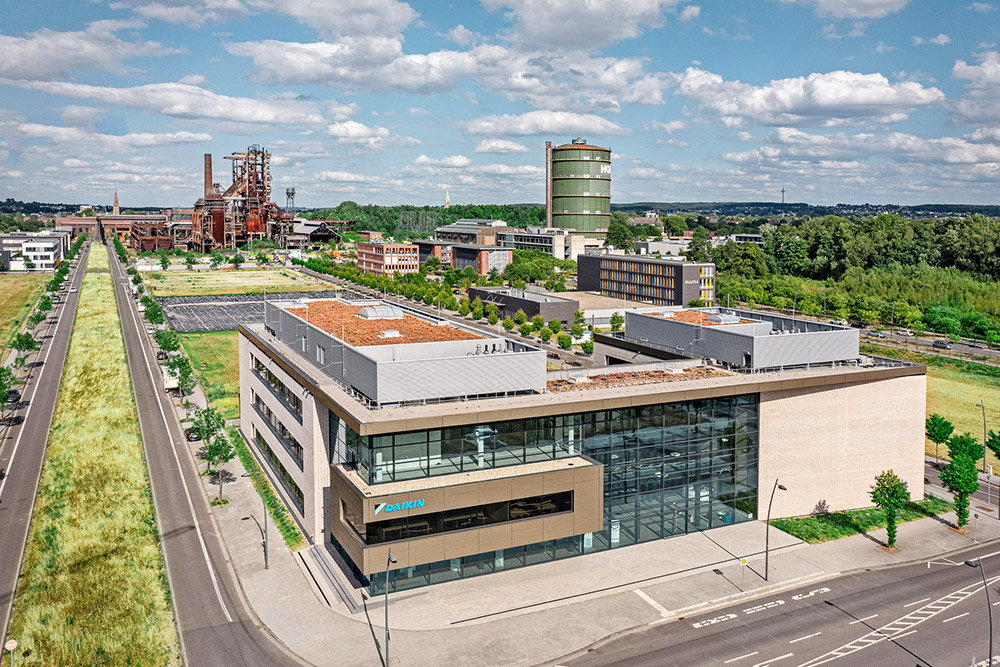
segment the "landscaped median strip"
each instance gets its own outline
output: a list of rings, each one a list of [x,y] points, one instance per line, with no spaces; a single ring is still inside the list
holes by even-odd
[[[88,273],[84,280],[29,535],[8,635],[17,639],[16,665],[85,665],[108,664],[155,665],[181,664],[179,651],[126,358],[110,274]],[[102,247],[94,246],[90,258],[104,254]],[[98,260],[88,263],[88,270],[102,265]]]

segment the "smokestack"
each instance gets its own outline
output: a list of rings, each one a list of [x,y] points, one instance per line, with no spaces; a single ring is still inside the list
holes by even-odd
[[[205,198],[209,197],[213,186],[212,161],[212,156],[209,152],[204,155],[204,194]]]

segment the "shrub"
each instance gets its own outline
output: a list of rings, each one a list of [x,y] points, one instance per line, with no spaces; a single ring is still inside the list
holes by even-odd
[[[572,343],[572,339],[570,335],[565,333],[560,333],[557,339],[559,347],[563,349],[570,349]]]

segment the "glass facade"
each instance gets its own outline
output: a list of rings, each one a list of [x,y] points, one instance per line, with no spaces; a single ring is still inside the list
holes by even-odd
[[[393,590],[423,585],[637,543],[754,519],[757,503],[758,423],[758,394],[744,395],[486,424],[363,438],[348,429],[346,441],[349,459],[371,484],[523,463],[583,454],[604,464],[604,531],[393,571],[390,584]],[[373,575],[369,583],[373,593],[383,589],[385,574]]]

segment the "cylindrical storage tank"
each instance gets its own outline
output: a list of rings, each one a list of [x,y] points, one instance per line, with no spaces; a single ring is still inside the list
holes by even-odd
[[[602,234],[610,226],[611,168],[611,150],[587,144],[584,139],[576,139],[571,143],[551,148],[551,163],[549,167],[552,217],[553,228],[573,229],[591,236],[598,231]]]

